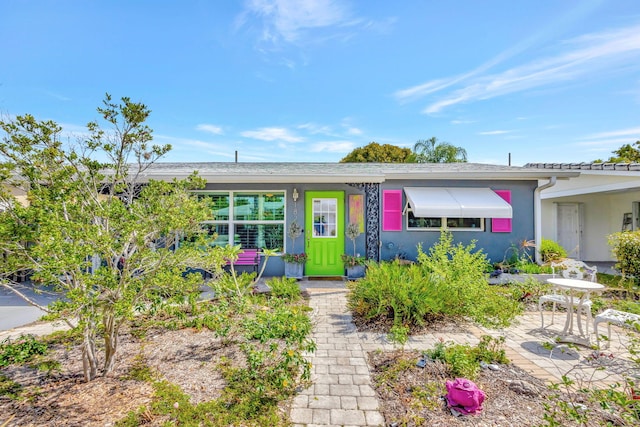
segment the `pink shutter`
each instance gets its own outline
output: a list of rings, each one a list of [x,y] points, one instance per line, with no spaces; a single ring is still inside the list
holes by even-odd
[[[382,210],[383,208],[382,227],[383,231],[402,231],[402,190],[384,190],[383,193]]]
[[[492,232],[512,232],[512,218],[492,218]],[[511,190],[494,190],[495,193],[511,205]]]

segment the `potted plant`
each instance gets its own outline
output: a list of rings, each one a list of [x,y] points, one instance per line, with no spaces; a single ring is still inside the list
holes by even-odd
[[[347,278],[352,279],[364,277],[366,259],[358,254],[356,252],[356,243],[355,239],[361,234],[358,223],[349,223],[344,234],[352,241],[353,247],[353,255],[343,254],[342,257],[343,264],[347,271]]]
[[[285,264],[285,276],[291,278],[295,278],[299,279],[303,277],[304,264],[305,264],[308,258],[307,254],[303,252],[299,253],[295,253],[295,241],[302,233],[302,228],[295,220],[290,223],[287,234],[292,240],[292,244],[291,253],[287,253],[283,254],[282,258]]]

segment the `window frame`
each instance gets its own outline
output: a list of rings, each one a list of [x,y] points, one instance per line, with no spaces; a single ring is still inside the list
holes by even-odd
[[[463,231],[482,232],[486,231],[486,218],[482,217],[475,217],[480,220],[480,227],[451,227],[447,225],[447,219],[452,218],[458,219],[460,217],[426,217],[429,218],[440,218],[441,222],[445,226],[435,227],[413,227],[409,225],[410,213],[412,214],[412,209],[408,207],[405,222],[406,230],[411,232],[416,231],[436,231],[447,230],[452,232]],[[423,217],[413,217],[416,218],[425,218]]]
[[[228,227],[228,235],[227,244],[237,245],[242,243],[235,241],[236,227],[244,225],[280,225],[282,228],[282,245],[272,249],[279,250],[284,250],[287,243],[286,238],[287,195],[287,190],[243,190],[197,190],[193,191],[194,194],[203,196],[210,195],[224,195],[228,196],[229,204],[228,208],[229,212],[227,219],[221,220],[208,220],[202,221],[202,224],[225,225]],[[282,219],[264,220],[239,220],[235,219],[235,198],[238,194],[243,195],[273,195],[282,194],[283,204],[283,214]],[[233,237],[232,241],[229,240],[232,235]],[[245,247],[248,249],[254,247]]]

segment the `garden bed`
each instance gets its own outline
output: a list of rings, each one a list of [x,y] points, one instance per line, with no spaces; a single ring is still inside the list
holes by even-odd
[[[392,352],[372,352],[369,356],[372,381],[380,402],[380,407],[387,425],[412,426],[523,426],[554,425],[545,422],[545,414],[552,414],[561,407],[561,401],[573,405],[580,410],[589,410],[589,420],[584,424],[579,424],[566,418],[564,414],[555,414],[556,419],[560,421],[562,426],[584,425],[589,426],[609,425],[624,426],[631,425],[613,413],[602,410],[597,402],[588,400],[582,395],[560,395],[546,386],[544,382],[513,365],[498,365],[499,370],[483,369],[474,383],[486,394],[483,410],[476,415],[454,416],[442,398],[447,393],[445,385],[447,380],[453,380],[446,367],[439,361],[427,363],[423,369],[416,365],[421,356],[420,352],[410,351],[394,351]],[[550,406],[550,412],[545,411],[545,404]]]

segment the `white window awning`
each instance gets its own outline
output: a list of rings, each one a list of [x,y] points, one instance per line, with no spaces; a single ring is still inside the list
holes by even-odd
[[[489,188],[455,188],[433,187],[405,187],[404,190],[409,204],[415,217],[447,217],[470,218],[512,218],[512,206]]]

